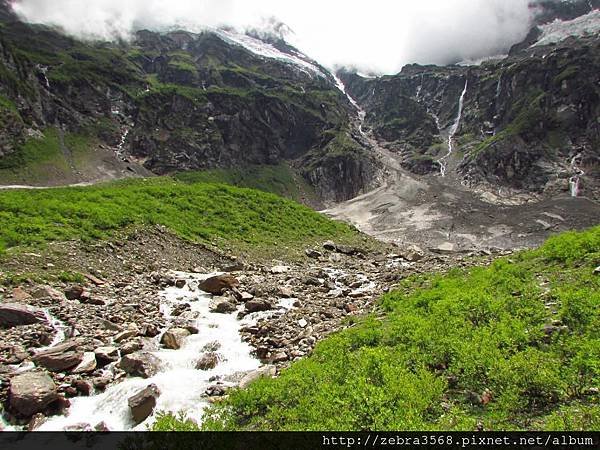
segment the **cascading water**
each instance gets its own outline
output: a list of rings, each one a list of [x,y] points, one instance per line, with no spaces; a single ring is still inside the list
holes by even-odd
[[[578,167],[578,160],[583,156],[579,153],[573,157],[570,164],[572,170],[574,174],[569,180],[570,193],[572,197],[578,197],[580,190],[580,179],[586,174],[582,169]]]
[[[366,117],[366,111],[363,110],[358,103],[352,96],[347,93],[345,86],[340,78],[336,74],[331,74],[336,82],[336,87],[347,97],[349,101],[354,107],[357,111],[358,116],[359,120],[359,131],[365,138],[366,135],[363,129],[363,125]]]
[[[442,177],[446,177],[447,163],[446,162],[453,152],[453,139],[460,126],[465,97],[467,92],[468,86],[468,79],[467,79],[463,90],[460,96],[458,104],[458,112],[455,120],[449,131],[448,140],[448,152],[445,156],[438,160],[440,167],[440,173]]]
[[[278,311],[253,313],[238,321],[235,314],[218,314],[210,311],[211,296],[198,289],[198,283],[210,275],[175,273],[178,278],[186,280],[186,286],[182,288],[171,287],[162,292],[161,310],[168,322],[173,319],[172,312],[175,307],[184,303],[190,304],[195,326],[200,333],[188,337],[180,350],[167,350],[159,346],[160,336],[146,343],[145,348],[160,360],[161,368],[157,374],[147,379],[132,376],[119,383],[111,386],[103,393],[89,397],[72,398],[68,415],[52,417],[40,427],[39,431],[55,431],[84,424],[93,427],[102,422],[112,431],[135,430],[145,430],[155,421],[157,412],[183,413],[188,417],[200,422],[204,410],[209,403],[204,391],[218,380],[226,387],[236,385],[236,375],[260,368],[260,361],[252,356],[250,345],[242,341],[239,332],[242,327],[255,324],[258,319],[282,313],[291,308],[294,299],[287,299],[285,304],[281,303]],[[161,391],[153,414],[140,424],[135,425],[128,404],[128,399],[152,383]],[[216,351],[220,356],[220,361],[214,369],[203,371],[195,368],[196,363],[208,347],[219,347]],[[112,366],[108,366],[105,370],[111,370]]]

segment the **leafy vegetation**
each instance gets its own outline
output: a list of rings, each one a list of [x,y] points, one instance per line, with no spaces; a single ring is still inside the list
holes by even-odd
[[[174,176],[175,179],[188,183],[222,183],[259,190],[276,194],[300,202],[307,199],[311,200],[316,198],[313,188],[300,177],[296,176],[292,168],[283,163],[278,165],[266,166],[248,166],[243,168],[223,169],[215,169],[193,172],[182,172]]]
[[[133,180],[82,188],[62,188],[34,191],[0,191],[0,244],[6,248],[72,239],[88,240],[108,237],[125,227],[160,224],[166,226],[183,238],[225,246],[231,244],[242,250],[277,249],[279,253],[285,253],[287,247],[300,247],[306,243],[327,238],[354,240],[359,235],[346,225],[332,221],[317,213],[294,202],[266,193],[219,184],[185,183],[168,178]]]
[[[311,357],[295,363],[278,378],[258,380],[247,389],[234,391],[225,402],[212,406],[206,414],[203,428],[209,430],[474,430],[479,422],[487,429],[563,429],[584,430],[597,429],[600,410],[598,391],[600,384],[600,276],[593,273],[600,257],[600,227],[581,233],[570,233],[550,239],[541,249],[498,260],[489,267],[407,279],[400,290],[387,294],[380,302],[386,313],[384,317],[370,316],[349,329],[334,335],[319,344]],[[176,422],[170,421],[170,429],[177,429]]]

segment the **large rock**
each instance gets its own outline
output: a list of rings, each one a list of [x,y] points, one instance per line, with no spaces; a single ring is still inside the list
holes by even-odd
[[[172,328],[164,333],[161,339],[161,344],[166,348],[176,350],[181,348],[186,337],[190,336],[190,331],[186,329],[182,328]]]
[[[245,303],[245,308],[248,313],[251,313],[265,311],[272,309],[272,306],[268,301],[260,299],[254,299],[249,301]]]
[[[196,369],[201,370],[208,370],[212,369],[216,367],[219,361],[219,355],[214,352],[210,352],[203,355],[200,360],[196,364]]]
[[[210,311],[222,314],[226,314],[234,312],[237,310],[237,306],[233,303],[229,297],[216,297],[211,300],[210,306]]]
[[[77,349],[80,345],[79,341],[71,340],[72,341],[67,341],[54,347],[39,352],[34,355],[32,359],[36,365],[44,367],[49,370],[56,372],[64,371],[78,366],[83,361],[83,353]]]
[[[214,295],[220,295],[224,290],[231,289],[235,288],[239,286],[239,281],[234,277],[228,274],[211,277],[203,281],[199,285],[199,289]]]
[[[97,365],[96,356],[95,352],[84,352],[81,362],[71,371],[76,374],[81,373],[87,373],[92,372],[96,369]]]
[[[26,417],[30,417],[35,414],[43,411],[52,403],[58,399],[56,385],[47,373],[37,372],[28,372],[13,377],[10,381],[8,400],[11,409],[21,416]]]
[[[121,369],[130,375],[135,376],[139,376],[143,378],[148,378],[156,374],[160,368],[160,360],[150,353],[149,352],[141,351],[123,357],[120,362],[119,365]]]
[[[266,365],[254,371],[250,372],[243,377],[239,384],[240,389],[245,389],[250,384],[254,381],[262,377],[268,377],[270,378],[276,376],[276,367],[272,365]]]
[[[0,304],[0,326],[5,327],[11,327],[25,325],[29,325],[39,323],[43,323],[47,321],[44,312],[38,309],[27,305],[12,303],[8,303],[4,304]]]
[[[64,290],[64,294],[67,299],[72,300],[76,300],[80,298],[83,294],[85,290],[82,286],[78,285],[73,285]]]
[[[138,424],[142,422],[151,415],[156,405],[158,397],[160,396],[160,392],[158,388],[155,384],[151,384],[127,400],[135,423]]]
[[[101,365],[105,365],[118,360],[119,356],[118,349],[113,346],[102,347],[96,348],[94,352],[97,362]]]

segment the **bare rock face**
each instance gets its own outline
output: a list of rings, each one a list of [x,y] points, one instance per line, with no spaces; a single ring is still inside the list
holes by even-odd
[[[172,328],[164,333],[161,339],[161,344],[166,348],[175,350],[180,349],[183,344],[185,338],[191,335],[189,330],[181,328]]]
[[[237,288],[239,285],[239,281],[234,277],[228,274],[220,275],[208,278],[199,284],[199,288],[203,291],[207,292],[214,295],[220,295],[224,290],[229,289]]]
[[[78,350],[80,343],[74,340],[70,340],[51,348],[37,353],[32,359],[36,365],[44,367],[49,370],[56,372],[64,371],[78,366],[83,361],[83,353]]]
[[[47,321],[45,314],[41,310],[27,305],[12,303],[8,303],[4,304],[0,304],[0,326],[5,327],[12,327],[24,325],[30,325],[38,323],[43,323]]]
[[[55,384],[48,374],[44,372],[28,372],[13,377],[10,381],[9,394],[8,396],[10,408],[23,417],[30,417],[45,410],[49,405],[58,399],[57,389]]]
[[[160,396],[160,392],[158,388],[155,384],[151,384],[127,400],[135,423],[138,424],[142,422],[151,415],[156,405],[158,397]]]
[[[140,351],[123,357],[120,362],[119,365],[121,369],[130,375],[135,376],[139,376],[143,378],[148,378],[156,374],[160,367],[160,361],[155,356],[148,352]]]

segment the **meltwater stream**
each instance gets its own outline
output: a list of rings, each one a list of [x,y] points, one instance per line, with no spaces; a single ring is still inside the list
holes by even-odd
[[[226,387],[237,384],[227,379],[233,375],[255,370],[261,366],[260,361],[251,355],[251,347],[242,341],[239,332],[241,327],[255,323],[258,319],[274,312],[250,314],[242,320],[237,319],[237,314],[219,314],[210,312],[209,307],[211,296],[198,289],[198,283],[210,276],[175,272],[177,278],[186,280],[186,286],[182,288],[170,287],[161,293],[161,310],[169,322],[172,317],[171,312],[177,304],[190,303],[192,313],[197,315],[194,324],[200,333],[188,337],[180,350],[169,350],[159,347],[160,335],[151,342],[155,347],[151,353],[162,362],[160,372],[149,378],[128,377],[121,382],[111,386],[103,393],[89,397],[72,398],[68,415],[52,417],[40,427],[39,431],[56,431],[83,425],[94,427],[102,422],[112,431],[145,430],[155,421],[158,412],[184,413],[188,417],[200,422],[204,410],[208,404],[208,399],[203,395],[208,387],[216,383],[208,380],[217,376]],[[152,415],[138,425],[134,423],[128,404],[128,399],[151,384],[156,384],[161,394]],[[215,368],[207,371],[198,370],[194,367],[207,346],[219,342],[221,359]],[[280,313],[291,306],[281,305]]]
[[[442,177],[446,177],[447,166],[447,162],[448,158],[452,155],[453,151],[453,139],[459,128],[462,117],[464,102],[468,87],[468,79],[467,79],[463,90],[460,96],[458,106],[458,112],[456,118],[449,131],[448,140],[448,153],[440,159],[438,161],[440,168],[440,173]]]

